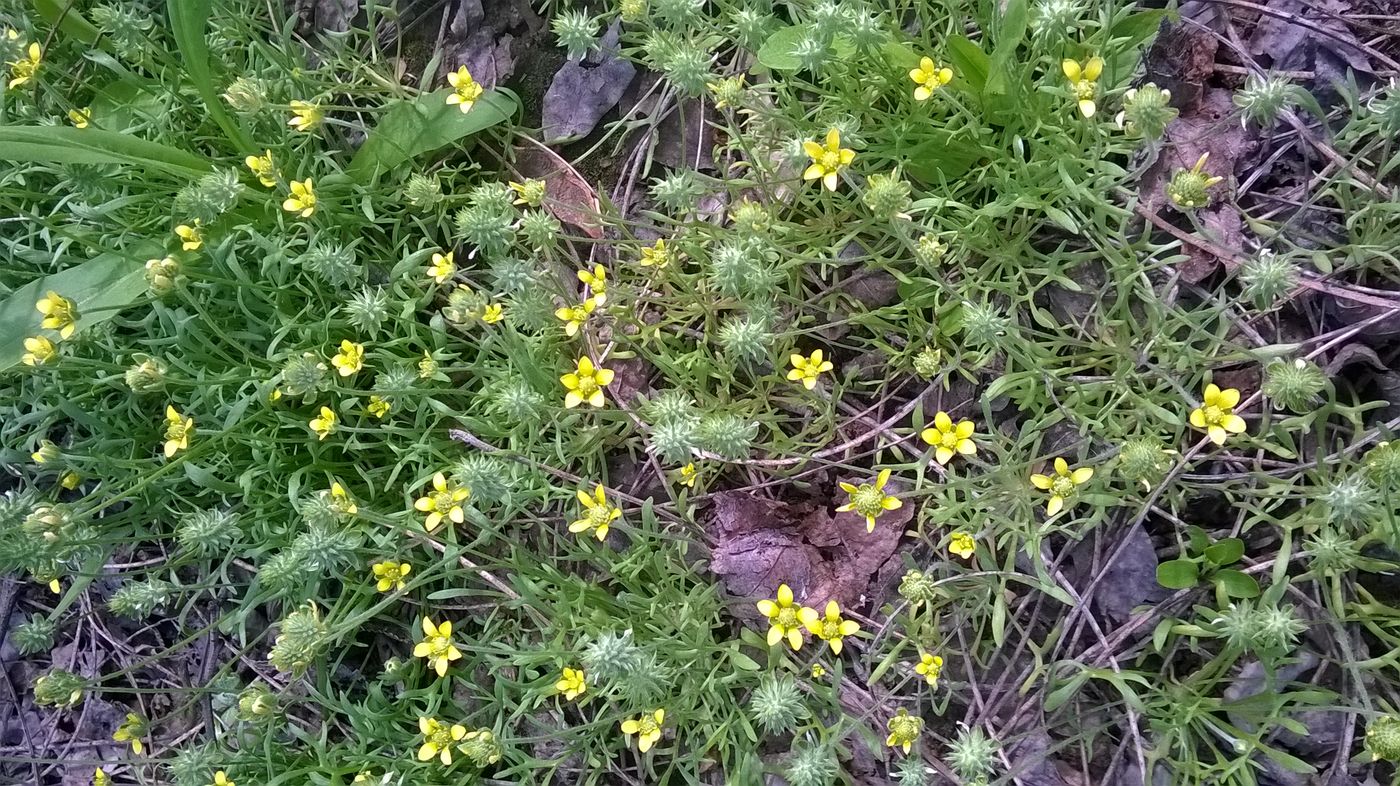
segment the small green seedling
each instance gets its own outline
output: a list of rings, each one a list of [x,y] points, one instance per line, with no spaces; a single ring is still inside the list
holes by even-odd
[[[1241,599],[1258,597],[1260,590],[1256,580],[1240,570],[1228,567],[1238,562],[1245,552],[1244,542],[1238,538],[1225,538],[1212,543],[1208,535],[1200,527],[1188,527],[1187,556],[1161,563],[1157,568],[1157,582],[1167,589],[1186,589],[1197,585],[1203,578],[1214,584],[1221,606],[1231,598]]]

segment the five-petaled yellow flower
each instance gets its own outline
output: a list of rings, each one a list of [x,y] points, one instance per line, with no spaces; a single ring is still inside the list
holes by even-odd
[[[56,291],[48,290],[45,295],[36,302],[36,309],[45,316],[41,323],[42,328],[58,331],[61,339],[68,339],[74,332],[78,316],[78,311],[73,301],[60,295]]]
[[[909,71],[909,78],[917,85],[913,93],[915,100],[922,102],[931,97],[935,91],[952,81],[954,74],[950,68],[937,66],[930,57],[922,57],[918,68]]]
[[[329,504],[336,514],[343,516],[355,516],[358,512],[358,507],[348,492],[339,481],[334,481],[329,491]]]
[[[790,354],[790,363],[791,367],[786,378],[793,381],[800,381],[806,389],[811,390],[815,388],[820,374],[834,369],[834,364],[830,361],[824,360],[822,349],[815,349],[808,358],[796,353]]]
[[[459,742],[467,736],[467,730],[465,726],[458,724],[447,725],[434,718],[420,717],[419,722],[420,731],[424,737],[424,742],[417,751],[418,761],[427,761],[437,756],[444,766],[449,766],[452,761],[452,750],[454,743]]]
[[[592,299],[599,305],[603,305],[606,301],[606,292],[607,286],[606,269],[600,264],[595,264],[591,272],[587,270],[577,271],[577,278],[588,287]]]
[[[409,563],[402,563],[389,560],[375,563],[371,566],[372,572],[377,580],[376,589],[380,592],[387,592],[392,589],[402,591],[406,585],[406,578],[413,568]]]
[[[626,735],[636,734],[638,738],[638,749],[644,753],[650,750],[661,737],[665,714],[663,709],[658,708],[649,714],[643,713],[636,717],[625,720],[621,723],[621,730]]]
[[[1078,468],[1071,472],[1065,459],[1057,457],[1054,461],[1055,477],[1038,474],[1031,475],[1030,481],[1035,488],[1050,492],[1050,499],[1047,506],[1047,514],[1053,516],[1062,510],[1066,501],[1077,494],[1077,487],[1088,481],[1094,475],[1094,469],[1087,467]]]
[[[134,713],[128,713],[124,722],[118,726],[113,735],[112,740],[119,742],[130,742],[133,753],[139,756],[143,754],[144,746],[140,738],[147,733],[147,721]]]
[[[91,111],[90,107],[83,107],[70,110],[67,114],[70,121],[75,128],[82,129],[88,128],[91,120]]]
[[[804,151],[812,161],[802,175],[805,180],[821,179],[827,190],[834,191],[839,186],[839,172],[851,164],[856,154],[854,150],[840,147],[840,132],[832,127],[827,133],[824,146],[820,143],[808,140],[803,143]]]
[[[196,219],[194,225],[188,225],[182,224],[176,226],[174,232],[182,240],[182,250],[189,251],[196,251],[203,245],[202,228],[200,220]]]
[[[248,168],[264,187],[275,187],[277,183],[277,173],[270,149],[261,156],[248,155],[245,159],[245,164]]]
[[[443,284],[455,274],[456,270],[453,251],[445,253],[433,253],[428,269],[428,275],[436,284]]]
[[[920,662],[914,666],[915,672],[923,677],[929,686],[936,688],[939,680],[944,663],[944,659],[940,656],[925,653],[921,655]]]
[[[644,247],[640,250],[641,258],[638,264],[644,267],[654,267],[658,269],[663,269],[669,265],[672,257],[671,252],[667,247],[665,239],[659,239],[651,247]]]
[[[340,342],[340,351],[332,357],[331,363],[337,370],[340,376],[352,376],[363,368],[365,351],[364,345],[345,339]]]
[[[801,614],[804,608],[795,605],[793,591],[784,583],[779,586],[775,600],[765,599],[757,602],[757,609],[771,621],[767,637],[768,646],[774,646],[784,639],[794,651],[800,650],[803,643]]]
[[[497,324],[505,319],[504,305],[500,303],[490,303],[485,306],[483,310],[480,318],[483,323],[490,325]]]
[[[561,382],[566,389],[565,408],[574,408],[585,402],[594,407],[603,407],[607,400],[602,389],[613,381],[615,375],[612,370],[595,366],[590,358],[585,356],[578,359],[576,371],[560,376]]]
[[[900,747],[907,756],[914,743],[920,735],[923,727],[923,720],[919,717],[910,715],[906,710],[901,708],[891,717],[887,723],[889,734],[885,743],[891,748]]]
[[[1234,407],[1239,403],[1240,393],[1236,388],[1222,389],[1212,383],[1205,388],[1202,406],[1195,409],[1190,413],[1190,422],[1193,427],[1206,431],[1210,440],[1217,445],[1223,445],[1229,435],[1241,433],[1246,430],[1246,424],[1243,418],[1233,412]]]
[[[320,125],[324,117],[323,110],[318,105],[308,102],[293,99],[290,103],[290,108],[294,116],[286,123],[295,130],[301,132],[307,132],[313,130]]]
[[[976,446],[972,439],[975,427],[971,420],[963,420],[955,424],[946,412],[940,411],[935,414],[933,427],[924,429],[921,433],[922,439],[935,449],[935,460],[942,465],[947,464],[956,454],[971,455],[976,454]]]
[[[895,497],[885,493],[884,488],[890,478],[891,470],[887,468],[880,471],[874,483],[857,486],[846,482],[839,482],[840,487],[849,494],[850,499],[848,503],[837,508],[838,512],[854,511],[866,518],[868,532],[873,532],[877,518],[884,512],[902,507],[902,501]]]
[[[303,181],[292,181],[289,186],[290,193],[283,203],[283,209],[288,212],[297,213],[303,218],[310,217],[315,212],[317,200],[312,179],[308,178]]]
[[[390,402],[377,395],[371,395],[365,409],[369,414],[377,419],[382,419],[390,412],[391,408]]]
[[[34,336],[24,338],[23,344],[25,351],[22,357],[23,364],[33,366],[44,365],[56,358],[58,354],[57,346],[49,339],[43,336]]]
[[[950,552],[964,559],[968,559],[975,553],[976,549],[975,539],[971,534],[959,531],[953,533],[950,537],[948,548]]]
[[[564,667],[560,678],[555,685],[555,690],[563,695],[567,701],[572,701],[587,691],[587,687],[584,670]]]
[[[839,655],[842,650],[844,637],[852,635],[859,631],[860,627],[856,622],[844,619],[835,600],[828,600],[824,614],[819,613],[816,609],[805,607],[799,610],[799,618],[805,627],[818,638],[827,642],[833,653]]]
[[[1062,70],[1069,83],[1081,113],[1086,118],[1093,117],[1096,111],[1096,83],[1102,73],[1104,62],[1100,57],[1094,56],[1082,65],[1077,60],[1067,59],[1062,60]]]
[[[681,483],[689,488],[693,488],[698,475],[698,471],[693,462],[691,462],[682,467],[679,471],[679,476]]]
[[[443,472],[436,472],[432,479],[432,491],[426,495],[417,499],[414,504],[415,510],[428,513],[424,527],[430,532],[437,528],[445,517],[455,523],[463,523],[465,516],[461,503],[470,497],[470,489],[454,482],[450,484]]]
[[[422,618],[422,626],[426,639],[416,644],[413,653],[414,657],[426,658],[429,667],[435,670],[439,677],[445,676],[450,662],[461,658],[462,654],[455,646],[451,639],[452,626],[449,620],[435,626],[429,617]]]
[[[596,309],[598,303],[595,299],[590,297],[575,306],[561,307],[555,311],[556,318],[565,323],[564,328],[566,336],[572,337],[576,335],[587,320]]]
[[[163,450],[166,457],[171,458],[179,451],[188,449],[190,439],[195,431],[195,425],[192,418],[184,416],[171,405],[167,405],[166,418],[165,440]]]
[[[42,62],[42,50],[38,42],[29,43],[26,53],[27,57],[9,63],[11,78],[7,86],[12,89],[30,81],[37,72]]]
[[[318,440],[323,440],[331,434],[335,429],[338,421],[338,417],[334,411],[327,406],[320,407],[318,416],[309,421],[309,428],[318,436]]]
[[[597,484],[592,495],[583,490],[577,490],[577,498],[584,508],[583,517],[572,522],[569,526],[569,532],[578,533],[592,530],[597,540],[602,541],[606,538],[611,524],[622,516],[622,510],[618,507],[610,505],[606,497],[606,490],[601,484]]]
[[[466,66],[460,66],[458,70],[447,75],[447,79],[454,92],[445,99],[448,105],[458,105],[461,112],[467,113],[482,95],[485,90],[473,78]]]

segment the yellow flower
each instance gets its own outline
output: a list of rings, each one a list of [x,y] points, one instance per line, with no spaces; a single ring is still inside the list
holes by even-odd
[[[1084,65],[1073,59],[1063,59],[1062,70],[1078,103],[1079,110],[1085,118],[1092,118],[1096,111],[1095,97],[1096,93],[1096,83],[1102,73],[1104,62],[1099,56],[1091,57]]]
[[[555,685],[556,691],[564,695],[566,700],[573,701],[587,690],[585,672],[581,669],[565,667],[562,671],[562,675]]]
[[[317,105],[312,103],[293,99],[290,103],[290,108],[294,116],[286,123],[296,131],[303,132],[308,132],[318,127],[324,118],[323,110]]]
[[[22,357],[23,364],[33,366],[44,365],[55,359],[58,354],[57,348],[51,340],[41,335],[24,338],[23,345],[26,351]]]
[[[920,662],[914,666],[915,672],[924,677],[928,685],[936,688],[945,660],[940,656],[925,653],[921,655]]]
[[[857,486],[844,482],[839,483],[840,487],[850,495],[850,502],[835,509],[839,512],[854,511],[866,517],[868,532],[873,532],[876,520],[884,511],[902,508],[902,501],[884,492],[884,487],[890,478],[891,470],[887,468],[879,471],[875,483]]]
[[[37,72],[42,60],[42,50],[38,42],[28,44],[27,57],[9,63],[11,76],[8,87],[12,89],[28,82]]]
[[[220,770],[215,773],[213,781],[209,786],[236,786],[236,783],[226,775],[225,771]]]
[[[46,583],[52,594],[61,594],[61,585],[58,578],[54,578]]]
[[[101,767],[95,769],[93,780],[93,786],[110,786],[110,778]]]
[[[416,510],[428,513],[425,523],[426,530],[430,532],[439,526],[444,517],[457,524],[464,523],[464,513],[461,503],[469,498],[470,492],[467,487],[454,483],[450,484],[443,472],[436,472],[432,479],[433,491],[415,501],[414,506]]]
[[[485,306],[480,318],[483,323],[490,325],[496,324],[504,320],[505,316],[504,309],[504,305],[500,303],[492,303]]]
[[[975,553],[976,547],[974,537],[970,534],[963,532],[954,532],[950,537],[949,545],[948,547],[950,552],[964,559],[968,559]]]
[[[431,259],[431,263],[428,269],[428,276],[438,284],[443,284],[455,274],[456,268],[452,251],[448,251],[446,254],[434,253]]]
[[[885,743],[891,748],[900,747],[906,755],[910,752],[912,746],[922,732],[923,720],[916,716],[912,716],[904,709],[899,709],[894,716],[889,719],[887,726],[889,734]]]
[[[322,406],[319,411],[319,415],[309,421],[309,428],[318,436],[318,440],[323,440],[335,430],[337,424],[338,418],[335,412],[328,407]]]
[[[658,269],[663,269],[669,265],[671,260],[671,253],[667,248],[665,239],[659,239],[651,247],[645,247],[640,250],[641,258],[638,264],[643,267],[654,267]]]
[[[821,179],[827,190],[834,191],[838,187],[840,171],[846,168],[853,160],[856,154],[854,150],[840,147],[840,132],[833,127],[827,133],[824,145],[810,140],[803,143],[803,149],[812,161],[802,175],[805,180]]]
[[[823,359],[823,352],[820,348],[813,351],[809,357],[794,353],[790,355],[791,370],[787,373],[787,379],[794,381],[801,381],[805,388],[809,390],[814,389],[821,373],[831,371],[834,367],[833,363]]]
[[[332,357],[331,364],[337,369],[340,376],[344,377],[352,375],[363,369],[365,349],[364,345],[345,339],[340,342],[340,351]]]
[[[91,120],[91,111],[90,107],[83,107],[70,110],[67,114],[68,118],[75,128],[82,129],[88,128]]]
[[[805,607],[799,610],[798,616],[805,627],[818,638],[827,642],[833,653],[839,655],[843,647],[843,638],[857,633],[861,627],[855,622],[843,619],[836,600],[829,600],[826,606],[824,616],[815,609]]]
[[[37,301],[35,309],[45,316],[41,323],[42,328],[59,331],[60,339],[68,339],[74,332],[79,314],[73,301],[60,295],[56,291],[49,290],[44,297]]]
[[[576,306],[562,307],[555,311],[556,318],[565,323],[564,327],[566,336],[572,337],[576,335],[598,305],[596,300],[589,297]]]
[[[611,383],[615,376],[612,370],[600,367],[595,367],[591,359],[585,356],[578,359],[576,371],[560,376],[561,382],[566,389],[565,404],[566,408],[574,408],[585,402],[594,407],[602,407],[606,402],[603,388]]]
[[[540,207],[546,192],[546,181],[535,179],[528,179],[523,183],[511,181],[507,184],[518,196],[511,204],[518,205],[527,205],[531,207]]]
[[[193,226],[182,224],[176,226],[174,232],[182,240],[182,250],[189,251],[197,251],[203,244],[201,221],[197,218]]]
[[[60,485],[67,490],[73,490],[81,483],[81,476],[74,472],[70,471],[63,474],[60,478]]]
[[[1190,412],[1190,422],[1193,427],[1207,431],[1209,439],[1217,445],[1223,445],[1229,435],[1241,433],[1246,430],[1246,424],[1243,418],[1233,412],[1240,399],[1240,392],[1233,388],[1223,390],[1214,384],[1208,384],[1204,391],[1203,405]]]
[[[413,653],[414,657],[426,658],[429,667],[435,670],[439,677],[445,676],[450,662],[461,658],[462,654],[455,646],[451,639],[452,626],[449,620],[435,626],[426,615],[422,620],[422,626],[426,639],[416,644]]]
[[[289,197],[283,201],[283,209],[288,212],[297,213],[303,218],[310,217],[315,211],[317,199],[314,190],[312,178],[308,178],[303,181],[291,181],[290,186],[290,192]]]
[[[706,87],[714,100],[714,108],[719,109],[729,108],[739,104],[743,98],[745,83],[745,78],[742,73],[731,77],[727,77],[714,82],[707,82]]]
[[[446,100],[447,105],[458,105],[461,112],[467,113],[484,92],[483,87],[474,80],[466,66],[460,66],[456,72],[447,74],[447,79],[454,91]]]
[[[767,642],[770,647],[785,639],[789,646],[795,651],[800,650],[803,643],[801,614],[804,608],[795,605],[793,593],[790,587],[785,583],[779,586],[775,600],[764,599],[757,603],[757,609],[770,620],[770,627],[767,636]]]
[[[638,734],[638,749],[645,754],[660,738],[662,733],[661,728],[664,723],[664,709],[657,709],[650,714],[644,713],[639,715],[635,718],[624,720],[621,724],[621,730],[626,735]]]
[[[32,460],[38,464],[44,464],[58,459],[61,455],[61,451],[55,443],[47,439],[42,439],[38,450],[31,454]]]
[[[622,517],[622,509],[609,504],[604,487],[600,484],[595,486],[592,497],[584,490],[577,491],[577,498],[584,508],[583,517],[572,522],[569,526],[570,533],[579,533],[592,530],[597,540],[601,541],[606,538],[611,523]]]
[[[434,377],[438,371],[438,362],[429,352],[425,351],[422,359],[417,364],[419,379],[429,379]]]
[[[917,85],[913,93],[915,100],[922,102],[931,97],[934,92],[951,81],[954,75],[952,69],[945,67],[938,67],[930,57],[922,57],[918,68],[909,71],[909,78]]]
[[[245,159],[245,165],[258,179],[262,186],[270,188],[277,186],[277,172],[269,149],[261,156],[248,155]]]
[[[976,447],[972,439],[975,427],[971,420],[962,420],[955,425],[946,412],[940,411],[935,414],[933,427],[924,429],[921,433],[922,439],[935,448],[935,459],[941,465],[946,465],[956,454],[971,455],[976,454]]]
[[[1085,467],[1070,471],[1066,461],[1062,458],[1055,458],[1054,465],[1056,474],[1053,478],[1042,474],[1032,474],[1030,480],[1035,488],[1050,492],[1050,499],[1047,506],[1047,514],[1053,516],[1063,509],[1065,501],[1077,494],[1077,487],[1088,481],[1094,474],[1093,468]]]
[[[679,474],[681,483],[689,488],[693,488],[697,478],[698,472],[693,462],[687,464],[679,470]]]
[[[190,439],[195,431],[195,425],[193,419],[182,415],[171,405],[167,405],[164,450],[164,454],[167,458],[171,458],[179,451],[188,449]]]
[[[607,286],[606,269],[600,264],[595,264],[592,271],[582,270],[577,272],[578,280],[587,286],[593,299],[597,305],[603,305],[606,301],[606,290]]]
[[[391,588],[401,591],[406,587],[405,577],[411,572],[412,566],[407,563],[401,563],[393,561],[380,561],[371,566],[373,575],[377,578],[376,589],[380,592],[388,592]]]
[[[465,738],[467,730],[463,725],[455,724],[449,726],[433,718],[419,717],[419,730],[425,738],[417,753],[417,760],[427,761],[437,756],[444,766],[449,766],[452,761],[452,744]]]
[[[331,508],[340,516],[355,516],[358,512],[358,507],[345,488],[336,480],[329,490],[329,500]]]
[[[118,742],[130,742],[134,755],[142,755],[144,747],[140,737],[144,736],[148,730],[146,720],[133,713],[128,713],[124,722],[115,730],[112,739]]]
[[[377,395],[371,395],[368,403],[366,407],[367,412],[377,419],[383,419],[390,411],[391,405],[388,401]]]

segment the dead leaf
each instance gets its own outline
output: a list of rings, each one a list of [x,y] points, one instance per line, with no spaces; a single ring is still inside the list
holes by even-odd
[[[457,65],[465,65],[477,82],[490,89],[510,78],[515,68],[513,49],[515,36],[509,31],[540,26],[527,4],[503,0],[491,3],[489,9],[485,7],[482,0],[461,0],[445,32],[442,42],[443,62],[448,70],[455,70]]]
[[[1339,77],[1347,68],[1359,74],[1373,74],[1373,68],[1355,35],[1345,23],[1346,13],[1352,10],[1352,3],[1345,0],[1275,0],[1269,5],[1269,12],[1262,14],[1249,42],[1249,52],[1262,60],[1260,64],[1275,70],[1316,72],[1315,82],[1326,82],[1316,77]]]
[[[1098,565],[1103,577],[1092,597],[1092,608],[1112,625],[1120,624],[1131,617],[1133,609],[1141,604],[1158,601],[1170,594],[1157,583],[1156,574],[1158,560],[1151,538],[1141,524],[1135,524],[1123,534],[1122,544],[1104,543],[1103,553],[1115,555],[1110,563]],[[1070,554],[1074,569],[1074,576],[1080,585],[1087,586],[1093,577],[1095,540],[1091,538],[1077,543]]]
[[[599,49],[580,62],[566,61],[556,74],[543,100],[542,122],[544,140],[550,144],[589,135],[605,115],[615,107],[635,75],[636,70],[632,63],[618,57],[616,51],[620,25],[615,22],[604,36]]]
[[[1205,83],[1213,74],[1219,41],[1215,33],[1223,33],[1225,16],[1214,3],[1187,2],[1180,9],[1181,22],[1163,22],[1157,37],[1144,59],[1146,74],[1145,81],[1150,81],[1171,92],[1173,105],[1184,114],[1195,113],[1202,97]]]
[[[576,227],[592,238],[599,239],[603,237],[598,196],[592,187],[575,168],[551,149],[541,145],[525,143],[516,147],[516,166],[522,177],[540,179],[546,182],[545,209],[561,221]]]

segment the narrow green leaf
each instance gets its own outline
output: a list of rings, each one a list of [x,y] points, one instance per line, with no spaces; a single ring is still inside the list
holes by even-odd
[[[239,150],[250,151],[255,149],[251,138],[226,112],[214,84],[205,34],[211,7],[210,0],[168,0],[166,5],[172,34],[179,49],[182,67],[204,102],[208,112]]]
[[[207,160],[190,153],[130,135],[93,128],[83,129],[59,126],[0,126],[0,160],[72,164],[123,164],[164,171],[177,175],[191,178],[205,173],[211,168]]]
[[[457,106],[445,103],[451,89],[443,89],[391,104],[347,167],[347,174],[363,184],[382,172],[390,170],[420,155],[434,151],[510,119],[518,111],[519,101],[513,94],[503,91],[488,92],[465,114]]]
[[[1146,41],[1156,34],[1163,19],[1167,17],[1168,11],[1164,9],[1149,9],[1128,16],[1114,24],[1109,33],[1108,39],[1116,42],[1115,48],[1130,49]]]
[[[98,40],[100,31],[79,12],[76,0],[30,0],[36,14],[50,24],[57,24],[59,31],[85,44],[92,44]]]

